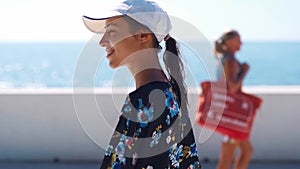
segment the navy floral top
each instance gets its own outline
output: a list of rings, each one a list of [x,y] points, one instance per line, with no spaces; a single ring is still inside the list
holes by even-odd
[[[156,169],[196,169],[201,168],[198,158],[198,155],[196,145],[190,120],[187,114],[187,112],[181,112],[178,98],[175,93],[171,84],[166,82],[152,82],[142,86],[129,94],[126,99],[121,111],[121,115],[114,133],[108,146],[101,167],[101,169]]]

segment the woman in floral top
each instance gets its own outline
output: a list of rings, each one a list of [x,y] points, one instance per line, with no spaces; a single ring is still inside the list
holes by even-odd
[[[121,3],[113,12],[110,16],[92,18],[85,16],[83,18],[86,25],[91,31],[104,34],[99,44],[106,49],[110,67],[115,68],[122,66],[126,66],[134,77],[136,86],[136,90],[132,92],[128,95],[122,108],[118,123],[106,151],[101,167],[101,169],[113,168],[114,169],[121,169],[125,168],[132,169],[162,169],[171,168],[194,169],[202,168],[199,163],[197,149],[187,110],[187,93],[184,85],[183,70],[183,65],[174,39],[169,36],[171,25],[169,17],[156,3],[146,0],[128,0]],[[166,49],[164,56],[165,68],[167,75],[164,72],[159,62],[158,54],[162,48],[159,43],[165,39]]]

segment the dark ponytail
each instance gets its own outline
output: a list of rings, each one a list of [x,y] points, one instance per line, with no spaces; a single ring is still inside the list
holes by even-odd
[[[170,77],[170,81],[172,85],[177,93],[176,94],[178,98],[179,102],[179,106],[181,107],[183,117],[187,112],[187,105],[188,103],[187,92],[184,81],[184,65],[182,61],[180,53],[177,47],[177,43],[175,39],[169,36],[168,36],[165,43],[166,45],[166,51],[165,51],[163,59],[166,67],[166,69]]]

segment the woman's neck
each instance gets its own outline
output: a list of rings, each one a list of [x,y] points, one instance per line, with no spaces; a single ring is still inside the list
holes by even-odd
[[[135,53],[128,57],[125,64],[133,76],[135,80],[136,84],[136,88],[153,81],[167,81],[167,78],[164,73],[159,62],[157,54],[158,53],[157,49],[147,49],[141,50]]]
[[[166,76],[162,70],[160,69],[147,69],[145,70],[144,70],[135,75],[134,77],[136,85],[136,88],[140,88],[139,87],[151,82],[157,81],[166,82],[168,81]]]

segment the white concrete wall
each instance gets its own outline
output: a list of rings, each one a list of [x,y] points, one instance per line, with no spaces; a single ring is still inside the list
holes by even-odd
[[[85,92],[72,96],[72,89],[49,89],[45,90],[2,90],[0,93],[0,160],[52,160],[56,158],[63,160],[99,160],[103,157],[104,149],[111,135],[124,99],[128,91],[124,90],[110,92],[103,90],[97,90],[95,95],[91,95]],[[255,151],[253,157],[254,160],[277,160],[288,161],[293,160],[300,161],[300,136],[299,132],[300,128],[300,87],[248,87],[245,91],[255,94],[263,98],[264,102],[262,108],[258,113],[255,120],[251,138]],[[208,137],[210,131],[202,129],[194,123],[194,128],[196,139],[202,142],[198,144],[199,154],[201,158],[208,158],[212,160],[216,160],[218,156],[221,140],[221,136],[215,133],[212,136]],[[195,112],[198,94],[192,94],[190,99],[191,111],[190,115],[193,122],[194,122]]]

